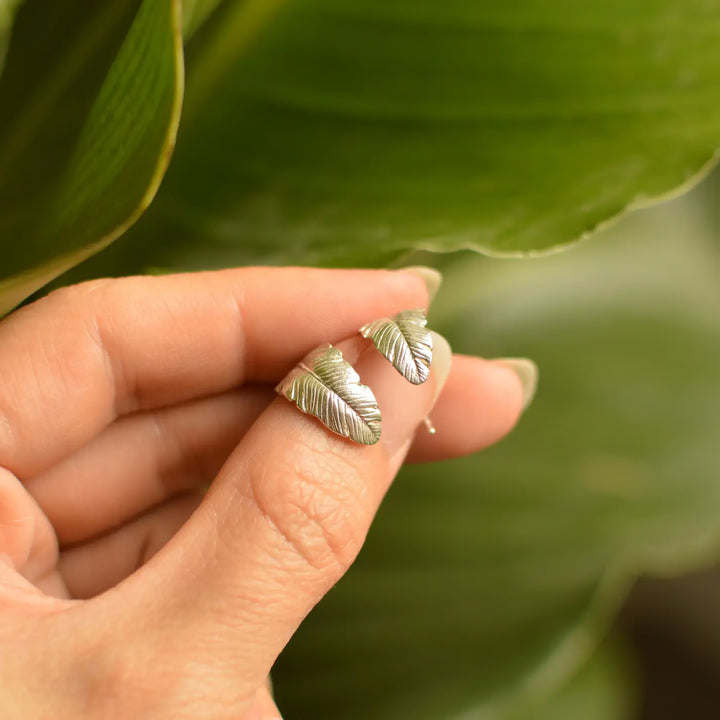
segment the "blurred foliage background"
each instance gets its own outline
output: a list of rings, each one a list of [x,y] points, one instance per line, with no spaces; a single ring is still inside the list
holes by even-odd
[[[500,5],[472,0],[111,0],[91,5],[74,0],[0,0],[0,311],[8,311],[49,283],[64,284],[94,276],[255,263],[378,266],[423,263],[442,268],[446,279],[429,318],[459,352],[534,358],[540,366],[540,392],[514,435],[487,452],[447,464],[407,467],[389,495],[356,566],[309,618],[281,658],[274,673],[277,698],[288,718],[456,720],[617,720],[707,717],[720,685],[720,581],[711,566],[720,558],[720,333],[720,172],[682,196],[707,171],[720,142],[720,4],[714,0],[588,0],[524,0]],[[581,239],[569,252],[549,253]],[[644,209],[653,199],[678,197]]]

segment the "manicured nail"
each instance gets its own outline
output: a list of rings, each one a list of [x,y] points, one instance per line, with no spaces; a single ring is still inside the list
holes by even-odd
[[[403,272],[407,272],[415,275],[422,279],[426,286],[428,294],[428,303],[432,302],[438,291],[442,282],[443,278],[442,274],[436,269],[425,266],[410,266],[399,269]]]
[[[434,405],[449,375],[452,359],[452,350],[447,340],[441,335],[433,331],[431,334],[433,342],[431,372],[434,378],[435,383],[434,388],[433,405]]]
[[[515,371],[521,383],[523,395],[523,402],[522,409],[524,410],[531,404],[536,392],[538,380],[538,368],[535,362],[527,358],[499,358],[494,361],[509,367]]]

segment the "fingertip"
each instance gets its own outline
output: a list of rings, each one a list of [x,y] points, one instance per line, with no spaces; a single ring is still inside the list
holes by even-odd
[[[433,404],[437,401],[440,396],[450,374],[453,356],[451,347],[447,339],[438,333],[433,331],[432,333],[433,355],[431,370],[434,384],[433,393]]]
[[[512,431],[522,415],[524,399],[524,388],[517,371],[506,363],[478,358],[462,356],[462,360],[456,363],[461,367],[462,375],[460,379],[464,387],[459,387],[460,382],[454,379],[455,393],[463,393],[466,399],[464,407],[472,412],[468,420],[474,436],[474,450],[482,449],[499,441]]]
[[[431,421],[437,432],[430,436],[421,428],[417,434],[409,458],[414,462],[441,460],[466,455],[483,449],[497,442],[511,432],[519,420],[523,410],[525,391],[524,386],[515,368],[505,362],[460,355],[454,355],[450,374],[430,416]]]
[[[528,358],[503,358],[493,361],[511,368],[516,374],[521,385],[523,394],[522,411],[524,412],[531,403],[534,398],[537,388],[539,371],[536,363],[532,360]]]
[[[401,268],[401,272],[410,274],[420,279],[425,286],[428,298],[428,303],[432,303],[442,283],[443,277],[441,272],[434,268],[423,266],[410,266]]]

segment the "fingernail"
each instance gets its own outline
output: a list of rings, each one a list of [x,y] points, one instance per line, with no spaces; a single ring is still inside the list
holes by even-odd
[[[432,302],[438,291],[442,282],[443,278],[442,274],[436,269],[425,266],[410,266],[400,269],[401,271],[413,274],[417,276],[423,281],[426,286],[428,294],[428,303]]]
[[[535,362],[527,358],[499,358],[494,361],[509,367],[514,370],[518,377],[522,386],[523,400],[522,407],[523,411],[531,404],[536,392],[538,380],[538,368]]]
[[[433,406],[438,398],[449,375],[452,359],[452,351],[448,342],[443,336],[434,331],[431,333],[433,342],[431,371],[435,381],[433,400]]]

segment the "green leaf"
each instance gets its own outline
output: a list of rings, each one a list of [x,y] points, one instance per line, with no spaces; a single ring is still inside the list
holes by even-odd
[[[182,62],[179,21],[180,5],[172,0],[117,0],[89,5],[71,0],[26,0],[18,14],[4,74],[0,80],[0,243],[3,258],[0,285],[0,313],[8,310],[59,273],[101,249],[125,231],[149,203],[158,186],[174,142],[182,91]]]
[[[462,0],[232,0],[223,4],[188,47],[187,105],[177,153],[156,203],[131,238],[127,264],[193,267],[239,263],[380,264],[416,247],[444,250],[470,247],[492,254],[534,253],[574,241],[630,206],[644,203],[690,182],[720,146],[719,46],[720,4],[703,0],[588,0],[527,0],[499,3]]]
[[[408,467],[391,489],[355,566],[303,624],[274,669],[274,683],[281,709],[290,717],[341,717],[345,720],[448,720],[471,710],[485,719],[520,691],[540,693],[562,680],[593,648],[619,604],[633,575],[645,571],[667,574],[714,561],[720,546],[720,461],[717,432],[720,421],[720,290],[715,227],[704,228],[693,197],[632,216],[597,241],[568,252],[526,262],[463,255],[449,260],[443,289],[432,307],[429,323],[448,337],[455,351],[494,357],[528,356],[540,367],[539,393],[508,440],[478,455],[442,464]]]

